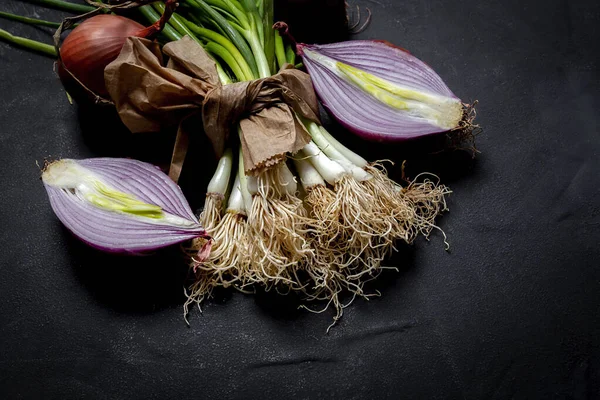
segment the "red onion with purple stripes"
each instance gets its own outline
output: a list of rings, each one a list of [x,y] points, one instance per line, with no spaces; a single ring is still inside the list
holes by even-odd
[[[190,208],[180,188],[155,166],[137,160],[110,158],[95,158],[82,160],[63,159],[48,164],[43,171],[42,180],[47,191],[52,208],[59,219],[73,234],[90,245],[105,251],[132,254],[153,250],[198,237],[209,237]]]
[[[324,105],[339,122],[351,131],[366,139],[385,141],[400,141],[437,133],[470,128],[471,124],[470,106],[464,104],[448,87],[432,68],[406,51],[387,42],[367,40],[357,40],[325,45],[314,45],[298,44],[297,48],[312,79],[315,89]]]

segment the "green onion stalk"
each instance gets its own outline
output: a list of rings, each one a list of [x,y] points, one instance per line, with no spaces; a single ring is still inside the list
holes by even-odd
[[[40,5],[49,7],[64,11],[73,12],[71,13],[83,14],[95,10],[95,8],[91,6],[82,4],[74,3],[62,0],[29,0],[32,2]]]
[[[14,35],[6,31],[7,30],[0,29],[0,39],[9,43],[49,56],[56,57],[57,55],[56,51],[54,46],[37,41],[22,37]]]
[[[14,35],[5,30],[0,29],[0,40],[45,55],[53,57],[57,57],[56,49],[52,45],[27,38]],[[86,5],[75,4],[60,0],[34,0],[35,3],[67,11],[81,13],[89,12],[94,10],[94,8]],[[30,25],[48,27],[56,29],[60,26],[60,22],[54,22],[28,17],[0,11],[0,18],[22,23]]]
[[[0,18],[6,19],[27,24],[40,26],[51,27],[57,30],[61,23],[42,20],[13,14],[5,12],[0,11]]]
[[[250,268],[250,259],[246,256],[250,250],[251,244],[246,209],[242,192],[239,172],[233,168],[234,160],[232,149],[228,149],[220,159],[215,173],[208,186],[204,209],[199,218],[206,231],[212,238],[213,244],[208,259],[200,261],[194,257],[207,242],[203,239],[194,239],[189,247],[184,247],[190,260],[190,284],[186,291],[187,299],[184,305],[184,317],[186,321],[190,305],[196,304],[199,309],[202,302],[212,295],[214,289],[218,287],[233,287],[244,292],[246,287],[255,283]],[[224,215],[221,213],[225,207]]]

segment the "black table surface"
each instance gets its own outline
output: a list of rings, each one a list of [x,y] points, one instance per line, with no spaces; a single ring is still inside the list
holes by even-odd
[[[351,3],[372,9],[373,23],[355,38],[382,38],[399,44],[435,68],[457,95],[467,101],[479,100],[478,121],[485,129],[476,142],[481,153],[473,160],[463,151],[431,155],[415,144],[386,146],[365,143],[330,125],[349,145],[369,158],[407,159],[412,176],[421,171],[435,172],[452,190],[448,212],[439,221],[452,247],[446,253],[440,233],[404,249],[389,261],[401,271],[385,273],[371,289],[381,291],[381,297],[355,301],[329,334],[324,333],[334,313],[313,314],[297,309],[297,299],[268,293],[253,295],[225,291],[190,314],[189,328],[182,318],[184,268],[173,249],[142,258],[108,256],[82,245],[58,222],[49,205],[37,165],[47,157],[133,156],[158,163],[173,137],[169,134],[131,138],[113,117],[70,105],[53,70],[51,59],[0,43],[0,191],[0,398],[93,399],[244,398],[326,398],[571,399],[600,398],[600,272],[599,83],[600,3],[596,1],[474,1],[364,0]],[[199,208],[212,163],[209,156],[184,177],[182,185],[194,207]],[[2,0],[0,10],[58,20],[64,13],[13,0]],[[50,42],[50,31],[0,20],[0,28]]]

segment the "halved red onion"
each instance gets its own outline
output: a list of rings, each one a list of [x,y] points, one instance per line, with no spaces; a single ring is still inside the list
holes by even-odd
[[[154,165],[135,160],[112,158],[95,158],[82,160],[63,159],[50,163],[43,169],[42,180],[48,194],[52,208],[62,223],[81,240],[104,251],[135,254],[164,247],[193,238],[208,236],[189,206],[180,188]]]
[[[406,51],[387,42],[366,40],[357,40],[325,45],[314,45],[298,44],[297,48],[312,79],[315,89],[323,104],[339,122],[351,131],[367,139],[385,141],[398,141],[452,130],[460,127],[464,117],[464,105],[452,92],[432,68]]]

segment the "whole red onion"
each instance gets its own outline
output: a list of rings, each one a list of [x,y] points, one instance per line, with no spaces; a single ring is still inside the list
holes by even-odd
[[[103,14],[94,16],[84,21],[67,36],[60,49],[61,59],[58,66],[58,72],[61,79],[68,90],[78,94],[85,91],[75,83],[73,76],[81,83],[95,94],[104,97],[108,97],[104,79],[104,68],[117,58],[127,38],[134,37],[149,38],[162,30],[170,18],[178,4],[176,0],[166,0],[163,14],[160,19],[150,26],[146,27],[130,19],[112,14]]]
[[[93,92],[104,97],[108,96],[104,80],[104,70],[107,65],[117,58],[127,38],[132,36],[143,37],[148,36],[149,29],[130,19],[115,15],[103,14],[87,19],[74,29],[65,39],[60,49],[62,62],[62,67],[67,69],[82,83]],[[61,71],[62,76],[68,75]]]

